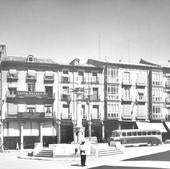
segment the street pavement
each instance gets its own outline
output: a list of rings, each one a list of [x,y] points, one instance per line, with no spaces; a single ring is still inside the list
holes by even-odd
[[[156,146],[152,146],[132,147],[124,148],[122,154],[113,155],[100,157],[91,156],[87,156],[86,166],[82,168],[86,168],[107,169],[137,169],[142,167],[146,169],[158,168],[161,169],[165,168],[170,169],[170,158],[169,156],[169,161],[149,161],[145,160],[145,161],[141,160],[139,161],[133,160],[133,158],[150,155],[153,154],[157,153],[170,151],[170,144],[162,144],[164,145]],[[76,157],[70,157],[48,158],[44,158],[28,157],[26,154],[32,150],[26,150],[22,151],[18,150],[20,151],[12,151],[1,153],[0,154],[0,169],[51,169],[55,169],[59,168],[64,169],[70,168],[71,169],[76,169],[81,167],[80,164],[80,157],[74,156]],[[127,162],[128,159],[132,159],[128,161]]]

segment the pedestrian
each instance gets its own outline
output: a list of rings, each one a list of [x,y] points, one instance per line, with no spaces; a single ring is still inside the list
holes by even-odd
[[[80,150],[81,162],[81,166],[85,166],[86,161],[86,157],[87,151],[86,150],[85,141],[82,141],[79,148]]]
[[[16,150],[19,150],[19,145],[17,141],[16,146]]]

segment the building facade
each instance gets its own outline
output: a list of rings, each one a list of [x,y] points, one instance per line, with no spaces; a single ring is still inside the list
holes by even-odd
[[[32,148],[35,142],[42,142],[44,146],[54,143],[68,143],[77,140],[77,131],[75,131],[78,113],[81,114],[82,122],[84,128],[85,136],[90,136],[95,135],[100,139],[104,138],[104,127],[103,123],[104,115],[104,97],[103,92],[104,88],[103,73],[103,69],[90,65],[81,65],[78,58],[74,60],[69,64],[57,64],[50,60],[45,60],[34,58],[31,54],[27,58],[4,56],[1,63],[2,93],[2,100],[4,100],[3,106],[1,104],[2,112],[1,121],[3,125],[3,144],[10,149],[15,149],[17,144],[19,144],[19,148]],[[81,95],[81,109],[78,110],[75,90],[80,89],[83,91]]]
[[[166,67],[145,62],[138,64],[104,62],[96,60],[89,59],[86,64],[82,64],[78,58],[75,59],[69,63],[57,63],[47,59],[38,59],[31,55],[27,57],[21,57],[7,56],[4,44],[1,49],[1,74],[0,78],[1,114],[1,130],[0,134],[1,138],[1,143],[5,145],[8,149],[15,149],[18,143],[20,149],[27,148],[33,148],[35,142],[41,142],[45,147],[50,144],[78,142],[78,137],[81,131],[85,137],[97,136],[98,141],[106,140],[114,129],[122,129],[137,128],[137,122],[167,122],[170,118],[170,67]]]

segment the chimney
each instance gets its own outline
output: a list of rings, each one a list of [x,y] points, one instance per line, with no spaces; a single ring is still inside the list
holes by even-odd
[[[2,57],[6,56],[6,45],[0,45],[0,59],[1,61]]]

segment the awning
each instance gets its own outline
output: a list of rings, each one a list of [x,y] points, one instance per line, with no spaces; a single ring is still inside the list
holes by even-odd
[[[145,130],[150,130],[148,129],[155,130],[159,130],[161,132],[167,132],[167,131],[164,126],[163,123],[157,123],[143,122],[136,122],[138,129]]]
[[[165,122],[165,123],[169,130],[170,130],[170,122]]]

